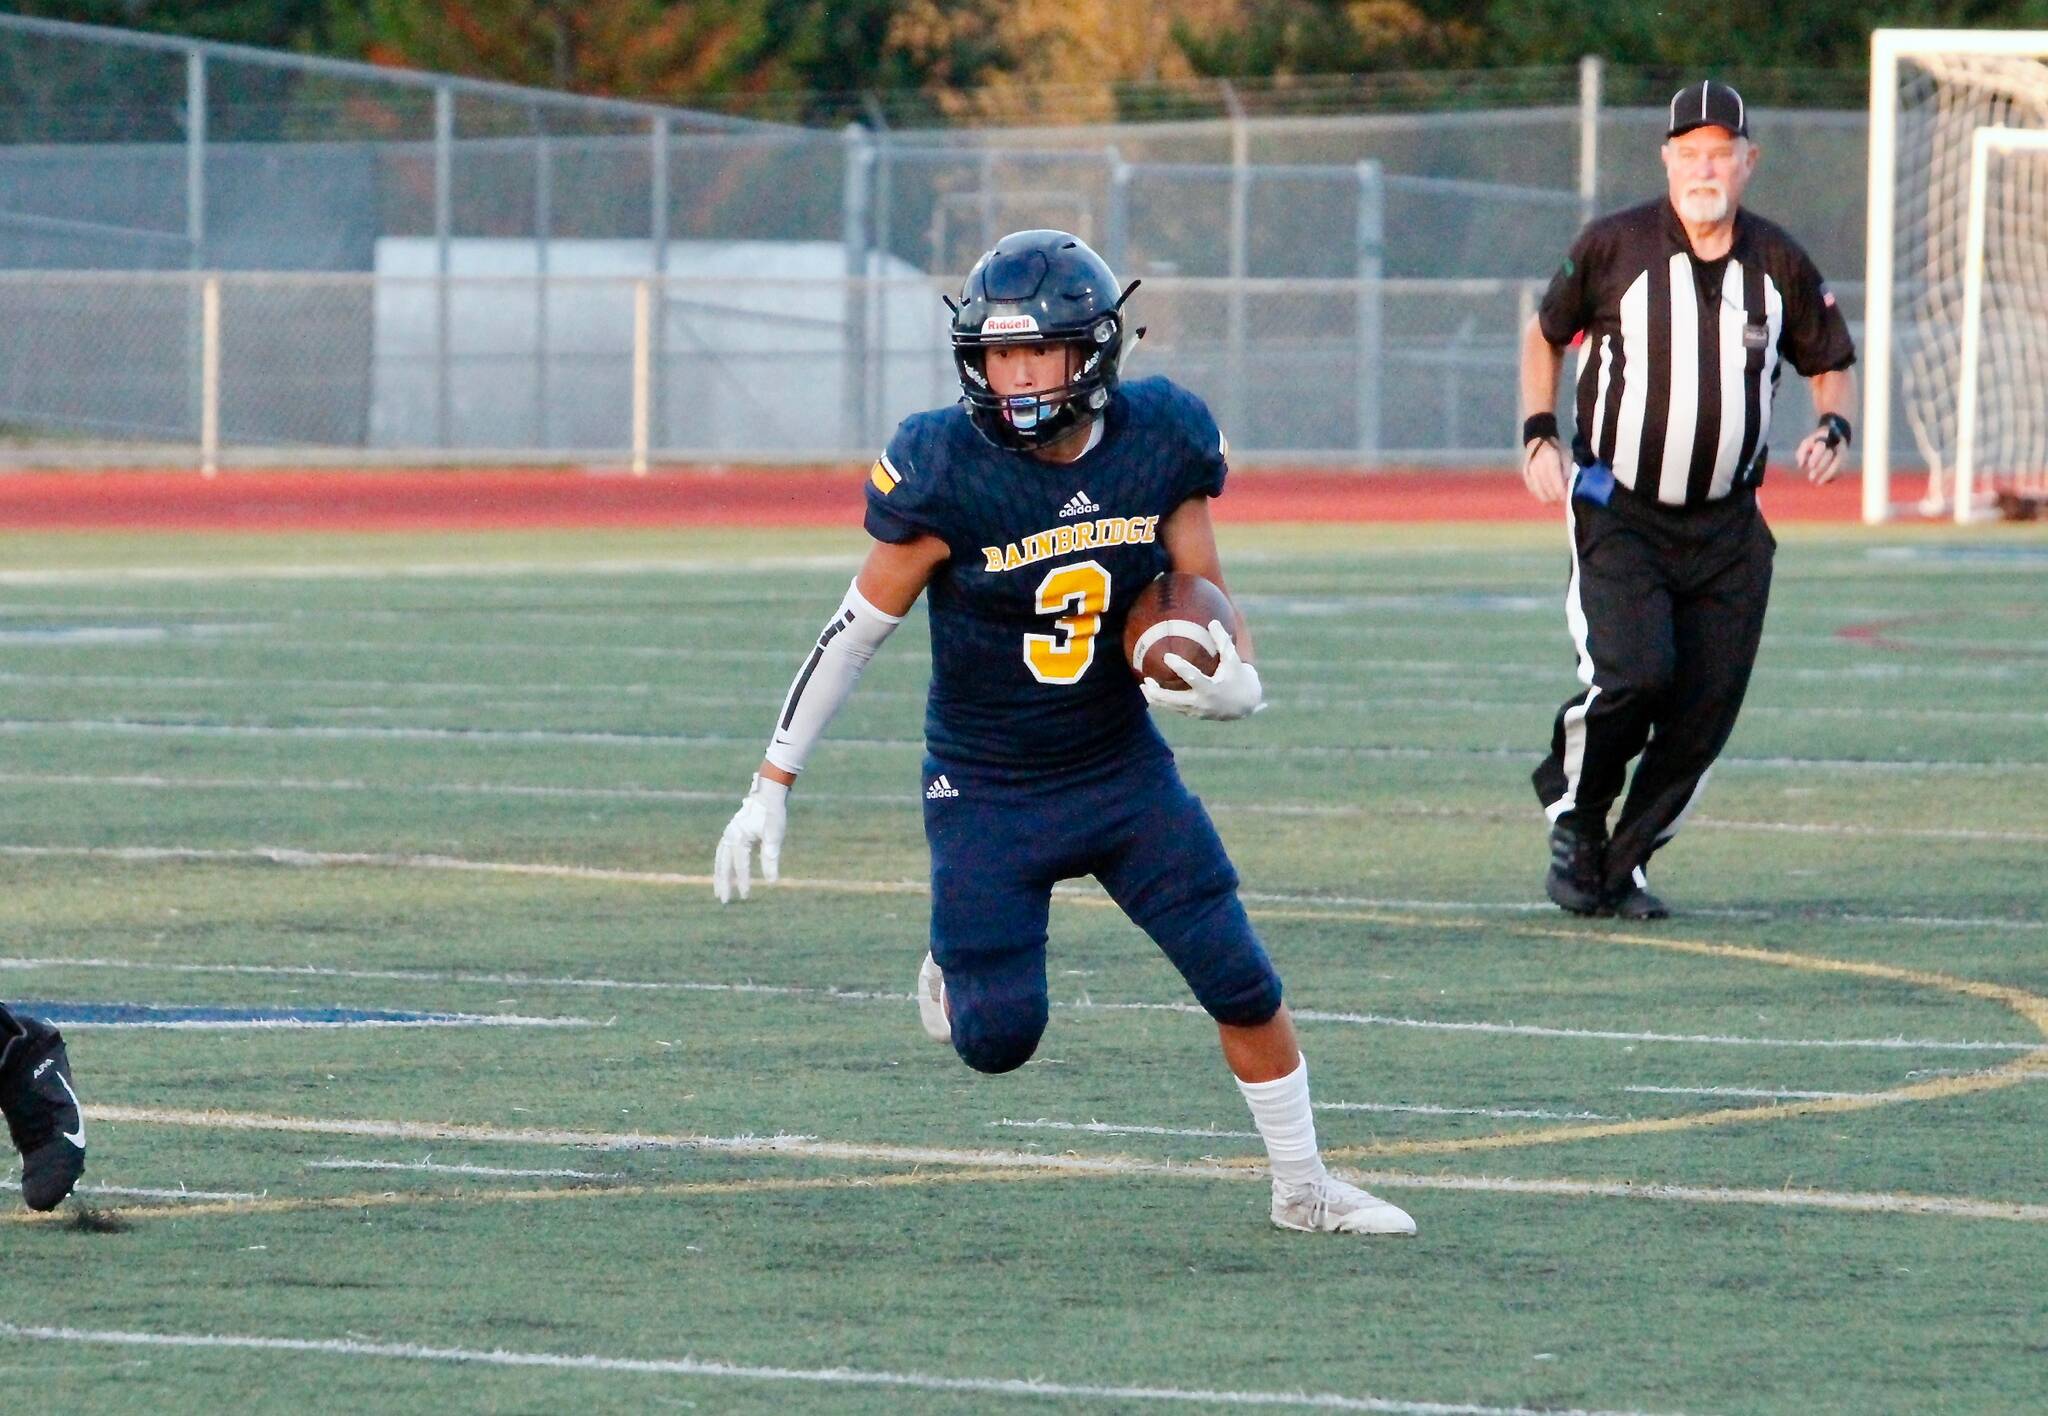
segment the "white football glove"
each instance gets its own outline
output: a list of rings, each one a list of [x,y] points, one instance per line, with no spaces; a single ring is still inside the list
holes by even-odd
[[[1242,660],[1237,651],[1232,636],[1219,620],[1210,622],[1209,631],[1220,658],[1215,673],[1207,676],[1179,655],[1167,653],[1162,660],[1189,686],[1179,690],[1164,688],[1147,679],[1141,680],[1142,693],[1153,706],[1197,718],[1219,721],[1241,719],[1264,708],[1263,688],[1255,668]]]
[[[743,900],[749,896],[751,859],[754,846],[759,845],[762,878],[771,885],[779,879],[779,858],[787,823],[786,804],[789,786],[754,775],[750,790],[724,830],[716,850],[713,877],[714,893],[721,904],[728,903],[735,894]]]

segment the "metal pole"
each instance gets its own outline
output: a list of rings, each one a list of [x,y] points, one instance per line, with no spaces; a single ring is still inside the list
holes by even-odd
[[[1892,353],[1894,240],[1893,207],[1897,157],[1897,43],[1894,32],[1879,28],[1872,31],[1869,99],[1870,127],[1868,146],[1866,224],[1866,296],[1864,316],[1862,439],[1863,452],[1862,519],[1867,524],[1883,523],[1890,515]],[[1937,486],[1930,468],[1929,492]]]
[[[196,47],[186,50],[186,244],[188,268],[195,271],[203,268],[206,230],[205,193],[207,82],[205,54]],[[196,320],[187,306],[187,367],[195,377],[188,389],[189,406],[202,424],[206,416],[207,398],[202,371],[206,355],[203,309]]]
[[[1123,273],[1128,260],[1129,202],[1129,188],[1132,176],[1132,167],[1122,159],[1118,148],[1112,145],[1105,149],[1109,173],[1109,208],[1107,213],[1105,239],[1106,257],[1113,270]]]
[[[881,407],[887,384],[886,334],[887,320],[884,308],[887,298],[880,284],[883,266],[893,242],[893,132],[885,126],[877,130],[876,176],[870,187],[871,197],[869,224],[871,239],[864,277],[869,281],[864,308],[864,363],[861,443],[871,442],[870,429],[881,423]],[[884,114],[879,102],[871,102],[871,110],[879,120]]]
[[[869,259],[869,221],[875,152],[866,130],[858,123],[849,123],[843,131],[844,169],[842,200],[842,232],[846,281],[842,329],[843,366],[841,447],[861,447],[867,443],[864,423],[866,358],[865,333],[867,325],[865,285]]]
[[[1604,63],[1599,57],[1588,55],[1580,61],[1580,129],[1578,185],[1582,222],[1591,222],[1597,211],[1599,137]]]
[[[666,115],[652,119],[650,125],[650,215],[651,269],[657,273],[665,273],[669,238],[669,210],[670,123]]]
[[[1978,402],[1989,159],[1996,130],[1979,127],[1973,135],[1964,250],[1962,329],[1960,347],[1955,461],[1953,472],[1954,520],[1968,524],[1974,512],[1977,408]]]
[[[1243,431],[1248,328],[1245,287],[1248,271],[1249,134],[1243,109],[1232,85],[1226,79],[1217,82],[1230,118],[1232,149],[1228,265],[1231,282],[1228,303],[1225,406],[1229,427]]]
[[[670,209],[671,119],[665,114],[654,117],[650,123],[650,239],[652,247],[651,269],[660,284],[663,315],[652,324],[650,350],[651,370],[666,370],[666,279],[670,240]],[[659,400],[660,385],[650,371],[649,416],[652,424],[663,411]]]
[[[1356,422],[1360,463],[1370,462],[1381,446],[1381,367],[1383,360],[1383,316],[1381,282],[1384,272],[1384,193],[1380,165],[1375,160],[1357,163],[1358,193],[1357,232],[1357,313]]]
[[[536,447],[551,449],[549,364],[551,284],[550,279],[550,249],[552,214],[552,165],[549,139],[543,125],[536,135],[534,185],[535,269],[534,390]]]
[[[633,296],[632,421],[632,471],[635,476],[646,476],[649,468],[650,388],[650,333],[651,281],[644,279],[634,282]]]
[[[205,266],[206,213],[207,78],[205,54],[195,47],[187,53],[186,144],[186,230],[190,268],[199,269]]]
[[[993,148],[984,145],[979,159],[979,212],[981,223],[981,236],[980,249],[984,251],[993,248],[998,236],[995,185],[995,154]],[[942,261],[944,252],[934,251],[934,262]]]
[[[446,448],[451,443],[450,296],[449,287],[452,230],[452,150],[454,126],[453,93],[447,86],[435,89],[434,122],[434,224],[437,246],[436,273],[436,370],[435,433],[437,445]]]
[[[201,288],[201,415],[200,430],[201,474],[209,479],[218,473],[220,432],[220,277],[216,274],[205,276]]]

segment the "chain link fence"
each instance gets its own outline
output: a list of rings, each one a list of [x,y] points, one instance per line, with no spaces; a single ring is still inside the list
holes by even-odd
[[[937,294],[1005,230],[1047,224],[1077,231],[1144,287],[1135,307],[1152,332],[1134,368],[1171,374],[1210,399],[1237,447],[1256,454],[1380,463],[1506,461],[1513,441],[1517,338],[1536,291],[1588,214],[1661,192],[1662,102],[1681,77],[1589,66],[1262,84],[1139,85],[1048,93],[950,119],[928,95],[754,96],[718,112],[596,99],[0,15],[0,382],[0,428],[18,456],[312,456],[428,460],[494,456],[865,457],[904,413],[955,398]],[[1768,156],[1751,199],[1796,232],[1843,292],[1860,273],[1864,119],[1853,93],[1742,75]],[[1819,92],[1837,111],[1761,106]],[[635,291],[645,289],[645,338],[635,338]]]
[[[958,397],[938,280],[884,279],[421,277],[286,273],[0,273],[0,419],[43,460],[160,462],[580,460],[645,466],[649,460],[788,461],[872,456],[902,416]],[[1238,280],[1174,277],[1146,281],[1132,305],[1147,334],[1127,365],[1131,378],[1161,372],[1208,395],[1234,444],[1269,458],[1386,464],[1489,464],[1501,461],[1502,430],[1514,421],[1518,333],[1541,289],[1535,282],[1502,280]],[[1789,449],[1813,416],[1797,380],[1779,398],[1774,442]],[[1861,290],[1839,290],[1853,316]]]

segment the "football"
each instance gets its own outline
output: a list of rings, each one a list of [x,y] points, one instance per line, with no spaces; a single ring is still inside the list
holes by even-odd
[[[1123,643],[1126,659],[1136,674],[1164,688],[1181,689],[1188,686],[1165,662],[1166,655],[1175,653],[1206,675],[1214,672],[1220,658],[1207,626],[1213,621],[1221,621],[1234,637],[1241,633],[1241,621],[1225,593],[1208,579],[1188,573],[1168,572],[1157,577],[1141,591],[1132,604],[1125,622]]]

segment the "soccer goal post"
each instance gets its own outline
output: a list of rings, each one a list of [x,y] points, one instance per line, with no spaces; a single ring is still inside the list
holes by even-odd
[[[1958,494],[1966,379],[1971,389],[1972,495],[1984,489],[1986,469],[2019,474],[2048,454],[2048,408],[2048,207],[2047,155],[2021,141],[1990,140],[1978,169],[1979,131],[2048,131],[2048,31],[1880,30],[1872,36],[1864,369],[1864,520],[1879,523],[1902,507],[1925,514],[1970,513],[1972,503]],[[1895,409],[1928,471],[1920,496],[1907,501],[1895,496],[1892,460]],[[1973,172],[1981,170],[1985,186],[1979,223],[1974,333],[1968,298]],[[1965,339],[1978,353],[1966,372]]]
[[[2030,503],[2048,492],[2048,130],[1978,129],[1973,137],[1966,225],[1962,327],[1959,360],[1953,501],[1957,521],[1969,521],[1983,503],[2002,496]],[[1993,234],[1994,214],[2002,226],[2018,213],[2022,225]],[[1984,375],[1987,352],[1994,360],[1989,379]],[[1993,186],[2001,192],[1994,208]]]

